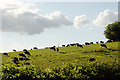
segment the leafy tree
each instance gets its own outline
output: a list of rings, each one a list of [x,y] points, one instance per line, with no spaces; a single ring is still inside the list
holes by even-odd
[[[105,27],[106,29],[104,32],[105,37],[110,40],[116,41],[120,41],[120,22],[117,21],[113,23],[108,25],[108,26]]]

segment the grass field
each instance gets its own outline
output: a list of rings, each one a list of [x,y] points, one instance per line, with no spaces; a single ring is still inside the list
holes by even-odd
[[[25,61],[19,61],[20,64],[29,63],[31,64],[29,65],[34,65],[36,67],[40,67],[42,69],[58,67],[60,67],[64,64],[62,63],[74,63],[80,65],[82,65],[83,64],[87,66],[89,63],[89,58],[95,58],[96,60],[96,62],[100,63],[100,64],[104,62],[105,63],[110,65],[111,64],[115,62],[119,62],[119,57],[120,59],[118,52],[119,54],[119,46],[120,42],[108,42],[110,43],[105,43],[108,48],[100,47],[100,44],[83,45],[83,48],[75,46],[63,47],[59,47],[59,52],[53,51],[55,50],[45,49],[29,50],[28,51],[30,52],[31,56],[26,56],[31,60]],[[6,64],[10,65],[11,64],[15,64],[12,61],[13,57],[18,57],[19,59],[19,53],[25,53],[22,51],[18,51],[20,52],[9,52],[8,55],[10,56],[2,55],[2,64]]]
[[[1,54],[2,58],[2,80],[75,80],[73,79],[78,80],[119,80],[120,78],[120,56],[119,51],[120,53],[120,42],[110,42],[104,44],[108,47],[107,48],[103,47],[100,47],[101,44],[95,44],[87,45],[83,45],[83,48],[75,46],[63,47],[57,47],[59,48],[59,52],[53,50],[47,49],[42,49],[28,50],[29,53],[30,51],[31,56],[29,56],[25,54],[28,60],[24,61],[26,60],[21,61],[19,60],[18,64],[13,63],[12,60],[15,57],[19,58],[19,53],[24,53],[23,51],[13,52],[8,52],[8,56],[6,55]],[[96,60],[94,61],[88,62],[90,58],[94,58]]]

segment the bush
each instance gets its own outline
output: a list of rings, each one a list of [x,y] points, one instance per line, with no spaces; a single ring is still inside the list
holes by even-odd
[[[101,65],[96,62],[92,62],[94,63],[91,63],[87,66],[81,65],[81,66],[74,64],[66,64],[62,67],[60,67],[62,68],[56,67],[52,69],[48,69],[44,70],[44,71],[39,68],[37,68],[29,66],[22,66],[18,67],[14,65],[10,66],[6,65],[3,65],[3,69],[2,71],[3,73],[2,80],[42,80],[40,79],[49,80],[74,80],[72,79],[79,80],[119,80],[120,78],[120,67],[119,65],[115,63],[111,65],[112,66],[103,63],[102,65],[101,63]]]

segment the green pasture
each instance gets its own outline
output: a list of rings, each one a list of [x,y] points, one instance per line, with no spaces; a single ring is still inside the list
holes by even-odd
[[[108,42],[110,43],[105,43],[107,47],[108,48],[100,47],[100,44],[83,45],[83,48],[75,46],[63,47],[57,47],[59,48],[59,52],[54,51],[54,50],[47,49],[43,49],[27,50],[30,52],[31,56],[25,55],[31,60],[25,61],[19,61],[19,63],[24,65],[24,63],[31,63],[29,64],[35,67],[38,67],[42,69],[50,68],[59,67],[63,66],[63,63],[74,63],[80,65],[82,65],[83,64],[87,66],[89,63],[90,65],[89,58],[93,58],[97,59],[94,61],[101,64],[104,63],[109,64],[109,65],[115,62],[119,62],[120,59],[119,55],[120,49],[119,44],[120,46],[120,42]],[[24,53],[23,51],[19,51],[17,52],[9,52],[8,55],[10,56],[3,55],[2,53],[2,64],[10,65],[15,63],[12,62],[13,57],[18,57],[19,59],[19,53]]]

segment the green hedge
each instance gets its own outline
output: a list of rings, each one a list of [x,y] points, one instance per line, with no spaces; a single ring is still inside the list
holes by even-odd
[[[2,76],[2,80],[74,80],[72,79],[77,80],[119,80],[120,78],[120,65],[119,65],[116,63],[109,65],[102,63],[104,64],[98,64],[97,62],[93,62],[93,63],[88,64],[88,66],[72,64],[64,64],[63,67],[59,68],[60,67],[56,67],[52,69],[49,69],[43,70],[39,68],[35,68],[34,66],[27,66],[25,65],[26,66],[19,65],[21,66],[15,65],[3,65],[3,69],[2,71],[3,75]]]

